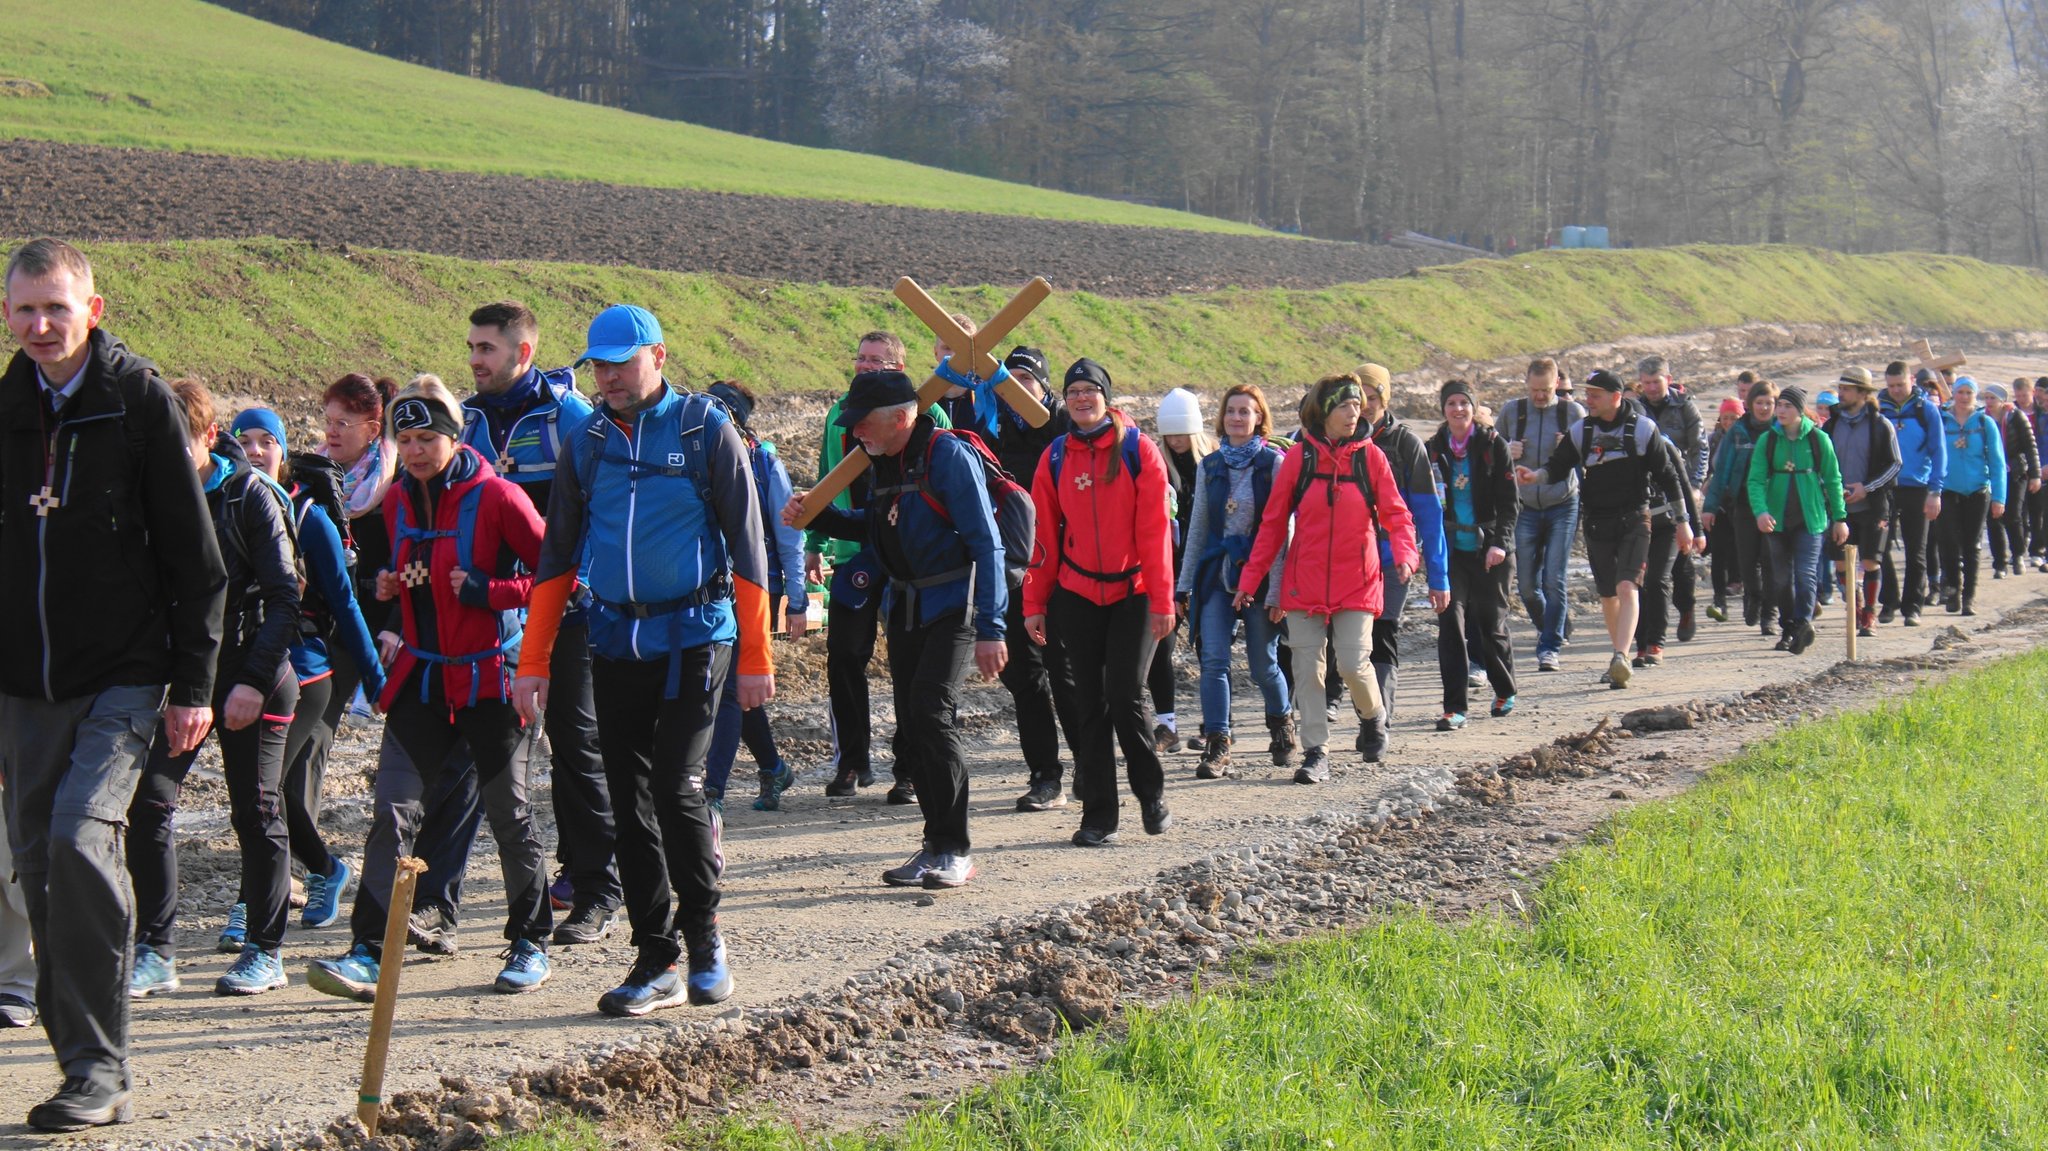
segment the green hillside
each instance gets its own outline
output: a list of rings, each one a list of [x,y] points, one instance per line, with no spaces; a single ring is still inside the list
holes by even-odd
[[[1920,331],[2033,329],[2048,306],[2048,277],[2015,267],[1923,253],[1857,257],[1783,246],[1545,253],[1514,261],[1480,261],[1324,291],[1236,291],[1145,300],[1114,300],[1082,293],[1058,293],[1015,334],[1062,363],[1085,353],[1107,363],[1126,392],[1157,392],[1175,384],[1251,381],[1292,391],[1321,373],[1372,358],[1397,370],[1416,367],[1433,351],[1468,360],[1533,354],[1632,335],[1668,334],[1748,322],[1901,323]],[[407,253],[324,250],[299,242],[262,240],[90,245],[112,330],[174,374],[194,374],[289,405],[346,370],[401,375],[425,370],[464,380],[464,316],[477,303],[510,295],[532,304],[544,323],[542,360],[559,364],[575,352],[589,317],[611,301],[643,303],[664,321],[674,380],[696,383],[731,375],[767,391],[842,389],[855,338],[873,327],[895,328],[921,348],[924,330],[889,295],[876,291],[566,264],[486,263]],[[1008,289],[941,292],[942,301],[980,317],[996,311]]]
[[[797,147],[624,112],[448,74],[336,45],[193,0],[94,0],[83,3],[0,0],[0,78],[33,81],[50,94],[34,96],[32,86],[0,83],[0,136],[277,158],[308,158],[897,205],[1082,221],[1268,235],[1245,224],[979,178],[861,154]]]

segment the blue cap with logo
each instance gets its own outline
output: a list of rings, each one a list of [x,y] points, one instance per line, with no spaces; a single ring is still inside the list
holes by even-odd
[[[599,313],[589,325],[586,349],[574,364],[579,367],[593,360],[614,363],[628,361],[641,347],[664,343],[661,326],[653,314],[641,307],[621,304],[608,307]]]

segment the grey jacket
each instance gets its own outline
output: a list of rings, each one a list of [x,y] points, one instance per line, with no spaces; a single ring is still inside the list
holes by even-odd
[[[1559,482],[1546,482],[1540,474],[1564,431],[1587,413],[1576,400],[1562,400],[1539,410],[1526,395],[1508,401],[1501,406],[1495,421],[1495,429],[1507,442],[1524,441],[1522,457],[1515,462],[1539,473],[1538,481],[1530,484],[1518,484],[1521,510],[1541,511],[1571,503],[1577,496],[1578,475],[1575,471]]]

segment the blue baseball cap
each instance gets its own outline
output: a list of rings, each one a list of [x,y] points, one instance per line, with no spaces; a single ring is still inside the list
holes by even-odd
[[[1839,404],[1839,399],[1836,393],[1832,391],[1822,390],[1815,399],[1815,404],[1819,406],[1833,406]]]
[[[632,305],[613,305],[598,313],[589,326],[586,349],[575,362],[577,367],[594,360],[615,363],[623,362],[631,358],[640,347],[664,343],[662,330],[657,319],[646,309]]]

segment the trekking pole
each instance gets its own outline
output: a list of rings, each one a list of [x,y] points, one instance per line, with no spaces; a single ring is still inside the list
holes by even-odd
[[[371,1138],[376,1136],[383,1100],[383,1082],[408,929],[418,876],[429,869],[423,859],[403,857],[397,860],[370,1029],[358,1099],[357,1115]]]
[[[1847,659],[1852,662],[1858,660],[1858,625],[1864,605],[1861,601],[1863,580],[1859,564],[1858,547],[1850,542],[1843,547],[1848,613],[1845,622],[1846,650]]]

